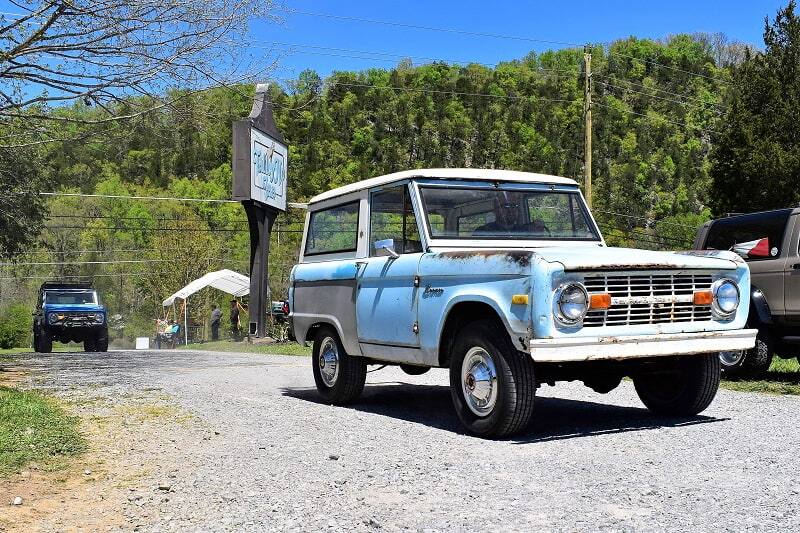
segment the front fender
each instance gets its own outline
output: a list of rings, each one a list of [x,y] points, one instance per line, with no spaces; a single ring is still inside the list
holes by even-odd
[[[461,303],[476,303],[488,306],[500,320],[514,346],[526,350],[530,335],[530,305],[512,305],[511,294],[529,294],[529,288],[523,286],[528,279],[505,280],[503,282],[520,286],[492,293],[489,289],[477,290],[474,286],[467,290],[452,293],[446,300],[437,298],[428,302],[421,300],[419,304],[420,346],[426,363],[436,367],[439,363],[439,349],[445,326],[454,308]]]
[[[771,325],[773,322],[771,312],[765,295],[758,287],[752,287],[751,292],[751,305],[749,317],[749,321],[754,325],[758,323],[766,325]]]

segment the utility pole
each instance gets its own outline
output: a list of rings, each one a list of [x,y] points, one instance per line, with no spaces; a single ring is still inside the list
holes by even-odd
[[[591,210],[593,197],[592,190],[592,114],[591,79],[591,48],[587,43],[584,47],[584,110],[585,124],[584,169],[584,185],[586,200],[589,207]]]

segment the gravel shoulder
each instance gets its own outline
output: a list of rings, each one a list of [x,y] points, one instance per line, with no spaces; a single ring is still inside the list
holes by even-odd
[[[309,358],[211,352],[153,351],[98,354],[25,354],[15,357],[15,366],[27,372],[20,385],[42,388],[69,402],[89,430],[92,450],[79,469],[92,472],[75,487],[68,485],[54,503],[54,512],[37,514],[36,494],[28,500],[29,524],[46,531],[77,528],[155,531],[294,530],[414,530],[457,531],[614,529],[619,530],[767,530],[799,528],[800,468],[798,413],[800,398],[722,390],[706,413],[689,421],[654,419],[641,406],[629,382],[607,395],[598,395],[576,383],[540,388],[534,425],[516,440],[486,441],[463,434],[451,406],[445,370],[435,370],[414,378],[393,367],[370,373],[362,402],[348,409],[320,404],[314,391]],[[0,519],[13,520],[21,510],[0,504]]]

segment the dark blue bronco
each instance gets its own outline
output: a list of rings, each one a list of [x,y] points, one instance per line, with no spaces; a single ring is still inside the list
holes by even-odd
[[[83,343],[85,351],[107,352],[108,346],[107,312],[104,306],[100,305],[97,293],[89,283],[45,282],[40,288],[33,324],[34,350],[38,352],[51,353],[53,341]]]

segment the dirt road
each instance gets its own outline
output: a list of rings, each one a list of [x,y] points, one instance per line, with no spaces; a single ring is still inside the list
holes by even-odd
[[[25,524],[48,530],[79,527],[149,531],[270,530],[430,530],[434,531],[619,529],[626,530],[791,530],[800,528],[800,452],[800,398],[722,391],[704,415],[688,421],[654,419],[642,408],[629,382],[607,395],[598,395],[576,383],[540,388],[534,427],[516,440],[489,442],[463,435],[451,407],[446,372],[441,369],[413,378],[392,367],[369,374],[363,401],[350,409],[318,404],[308,358],[201,352],[164,351],[22,355],[14,365],[26,372],[22,385],[42,387],[66,400],[88,429],[94,446],[74,475],[87,477],[78,484],[72,479],[48,500],[32,492],[26,499]],[[23,514],[0,501],[7,525]],[[14,478],[10,490],[25,490],[27,480]]]

